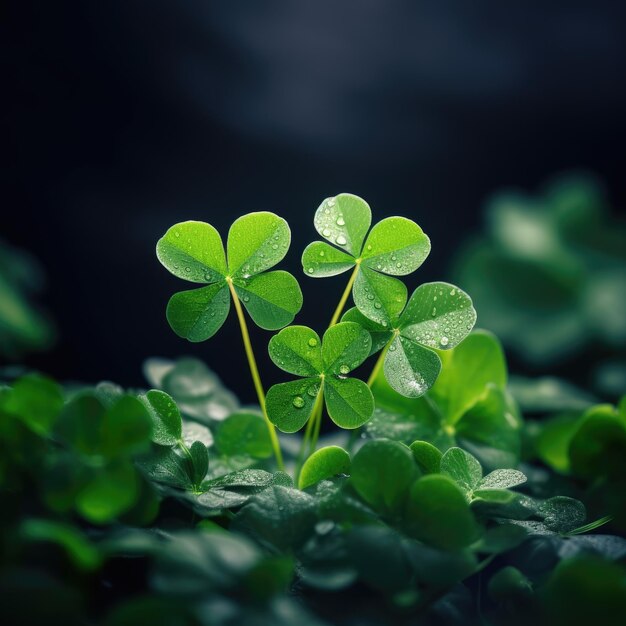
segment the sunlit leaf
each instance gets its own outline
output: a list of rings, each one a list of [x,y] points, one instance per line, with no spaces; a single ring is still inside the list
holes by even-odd
[[[269,269],[281,261],[285,256],[290,245],[291,237],[289,226],[285,220],[270,212],[255,212],[240,217],[232,225],[228,234],[227,244],[228,266],[230,274],[234,277],[246,279]]]
[[[356,262],[353,257],[324,242],[317,241],[310,244],[304,250],[301,261],[305,273],[309,276],[315,278],[322,278],[334,276],[342,273],[354,267]]]
[[[333,197],[325,199],[317,210],[314,219],[314,225],[319,234],[327,240],[345,250],[355,257],[359,255],[366,235],[371,223],[371,211],[369,206],[363,199],[351,194],[343,193]]]
[[[198,283],[212,283],[221,281],[227,273],[225,256],[221,237],[215,228],[207,223],[195,221],[188,221],[173,225],[157,243],[157,256],[162,264],[173,274],[179,278]]]
[[[298,485],[299,489],[305,489],[320,481],[334,476],[340,474],[350,474],[350,456],[343,448],[336,446],[327,446],[316,451],[308,458],[304,464],[300,473]]]
[[[179,410],[172,397],[163,391],[155,390],[151,390],[140,398],[147,408],[152,419],[152,441],[158,444],[170,446],[175,444],[182,438],[182,418]]]
[[[391,217],[383,220],[375,225],[370,232],[363,249],[363,264],[371,268],[390,275],[406,275],[413,272],[424,262],[430,251],[430,240],[416,223],[403,217]]]
[[[258,326],[267,330],[277,330],[291,323],[302,305],[303,299],[301,291],[297,281],[292,275],[284,271],[273,271],[254,276],[250,279],[235,279],[233,282],[236,292],[253,320]]]
[[[216,283],[206,287],[185,291],[178,292],[171,297],[168,303],[166,313],[167,319],[172,329],[179,336],[193,342],[205,341],[214,335],[222,326],[228,315],[230,308],[230,297],[228,288],[225,283]]]

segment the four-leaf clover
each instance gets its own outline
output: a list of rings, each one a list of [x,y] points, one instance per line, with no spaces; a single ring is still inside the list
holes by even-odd
[[[368,232],[371,222],[371,209],[363,199],[351,194],[343,193],[323,201],[315,214],[314,225],[319,234],[337,247],[319,241],[311,243],[304,251],[302,258],[304,272],[310,277],[321,278],[337,275],[354,268],[352,293],[355,304],[366,317],[376,322],[390,324],[393,318],[401,312],[406,296],[406,289],[402,282],[392,277],[406,275],[413,272],[423,263],[430,251],[430,239],[416,223],[403,217],[389,217],[379,222]]]
[[[441,368],[440,358],[432,348],[443,350],[451,349],[460,343],[471,331],[476,321],[476,312],[468,295],[456,286],[443,282],[434,282],[421,285],[414,291],[405,307],[406,294],[403,301],[398,301],[399,310],[389,323],[385,320],[379,323],[365,317],[357,307],[346,312],[342,318],[344,322],[356,322],[369,331],[372,338],[372,354],[384,349],[384,371],[386,380],[394,390],[406,397],[417,397],[422,395],[434,384]]]
[[[203,341],[214,335],[223,324],[229,312],[231,295],[240,299],[255,323],[262,328],[275,331],[290,323],[302,306],[303,298],[297,280],[286,271],[265,272],[284,258],[289,248],[291,236],[289,226],[285,220],[270,212],[257,212],[242,216],[233,223],[228,234],[226,256],[219,232],[208,223],[196,221],[182,222],[171,227],[157,243],[157,255],[161,263],[174,275],[185,280],[207,286],[177,293],[170,300],[167,307],[167,320],[176,334],[193,342]]]
[[[297,380],[275,385],[268,390],[266,401],[268,416],[278,429],[284,432],[296,432],[307,422],[315,406],[324,399],[329,416],[338,426],[348,429],[358,428],[369,420],[374,410],[374,399],[368,386],[360,380],[346,376],[369,356],[371,349],[371,336],[361,325],[353,322],[343,322],[328,328],[321,342],[318,334],[306,326],[291,326],[284,329],[272,338],[269,344],[269,353],[272,360],[278,367],[289,373],[302,377]]]

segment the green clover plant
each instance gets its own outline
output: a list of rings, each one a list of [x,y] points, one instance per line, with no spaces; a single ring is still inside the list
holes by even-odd
[[[295,432],[301,429],[313,415],[318,420],[323,398],[328,413],[333,422],[342,428],[351,429],[358,428],[369,420],[374,410],[374,400],[369,388],[363,381],[347,376],[350,372],[363,363],[371,350],[371,339],[368,332],[357,323],[345,322],[330,327],[321,340],[313,330],[304,326],[292,326],[284,329],[272,338],[269,345],[269,354],[274,363],[283,370],[302,378],[291,382],[276,384],[267,393],[267,409],[269,418],[282,432]]]
[[[337,323],[351,290],[356,305],[366,317],[379,323],[390,322],[403,308],[401,302],[406,291],[401,281],[392,277],[407,275],[415,271],[427,257],[431,247],[429,238],[415,222],[402,217],[389,217],[376,224],[370,231],[371,213],[369,205],[362,199],[352,194],[344,193],[324,200],[315,214],[314,225],[319,234],[337,247],[319,241],[311,243],[303,252],[302,262],[305,275],[316,278],[323,278],[337,275],[352,269],[352,274],[330,324]]]
[[[286,222],[272,213],[253,213],[236,220],[229,231],[226,254],[219,234],[211,225],[201,222],[185,222],[171,227],[157,245],[157,256],[166,268],[176,276],[205,286],[175,294],[167,305],[167,318],[175,333],[191,341],[202,341],[214,335],[227,318],[231,298],[236,308],[251,373],[279,467],[284,467],[275,427],[284,432],[295,432],[307,425],[296,465],[298,475],[307,447],[313,452],[318,439],[324,406],[334,424],[353,431],[368,422],[374,413],[374,401],[370,389],[382,367],[391,389],[404,396],[415,398],[423,395],[434,383],[441,369],[441,359],[437,351],[455,348],[472,330],[477,316],[469,296],[455,286],[444,282],[421,285],[408,300],[406,286],[397,277],[412,273],[423,263],[430,251],[430,239],[414,221],[400,217],[389,217],[371,227],[370,205],[355,195],[343,193],[323,201],[313,219],[317,231],[330,243],[319,241],[308,245],[301,258],[307,276],[326,277],[353,270],[322,341],[314,331],[304,326],[284,327],[291,323],[303,302],[297,280],[287,272],[268,270],[285,257],[291,234]],[[255,323],[266,330],[284,329],[269,342],[269,356],[278,367],[302,379],[273,386],[265,396],[252,348],[241,302]],[[367,383],[346,376],[373,354],[381,352]],[[338,322],[351,292],[356,305]],[[248,427],[258,424],[248,419]]]
[[[221,328],[229,312],[231,296],[236,303],[240,299],[255,324],[267,330],[277,330],[289,324],[302,306],[302,295],[296,279],[286,271],[266,272],[284,258],[290,245],[290,230],[285,220],[269,212],[258,212],[246,215],[236,220],[229,230],[226,256],[219,232],[212,226],[204,222],[190,221],[177,224],[171,227],[157,244],[157,255],[162,264],[178,278],[207,286],[175,294],[167,305],[167,318],[173,330],[180,336],[194,342],[206,341]]]
[[[291,235],[287,221],[269,212],[256,212],[241,217],[232,224],[228,234],[226,255],[219,232],[211,225],[203,222],[189,221],[173,225],[157,243],[157,255],[162,264],[177,277],[207,286],[177,293],[170,300],[167,307],[167,319],[174,332],[192,342],[208,340],[221,328],[228,314],[232,298],[239,320],[243,340],[253,380],[261,408],[266,419],[265,398],[240,301],[256,324],[264,329],[276,330],[290,323],[302,306],[302,294],[296,279],[286,271],[267,271],[281,261],[288,251]],[[267,421],[278,464],[282,467],[281,452],[273,426]]]
[[[395,391],[406,397],[420,397],[434,384],[441,369],[441,361],[434,349],[447,350],[454,348],[470,333],[477,319],[470,296],[453,285],[441,281],[420,285],[406,302],[406,290],[398,302],[400,310],[387,321],[377,322],[369,319],[356,307],[346,312],[341,320],[356,322],[369,331],[372,337],[372,353],[382,350],[379,360],[372,373],[371,381],[374,381],[382,364],[387,381]]]

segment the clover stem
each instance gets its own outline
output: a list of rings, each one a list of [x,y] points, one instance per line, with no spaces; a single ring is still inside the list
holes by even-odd
[[[322,383],[308,421],[306,425],[305,432],[297,458],[295,474],[295,482],[297,483],[304,460],[305,453],[308,447],[309,449],[309,456],[311,452],[309,444],[312,431],[314,431],[318,415],[322,413],[320,409],[323,405],[323,383]]]
[[[268,429],[277,464],[279,470],[284,471],[284,464],[280,445],[275,427],[268,418],[265,401],[265,395],[251,343],[246,321],[239,299],[229,276],[227,281],[238,317],[243,342],[248,361],[250,371],[257,395],[260,407]]]
[[[360,267],[360,260],[358,260],[344,291],[336,309],[330,322],[329,327],[334,326],[338,322],[339,318],[342,313],[349,296]]]
[[[367,385],[371,388],[379,373],[384,362],[388,349],[392,342],[395,337],[390,341],[388,342],[386,346],[382,349],[378,358],[367,381]]]
[[[322,419],[323,409],[323,405],[321,402],[320,406],[315,417],[315,424],[314,424],[312,440],[310,446],[310,453],[308,454],[313,454],[315,452],[320,432]]]

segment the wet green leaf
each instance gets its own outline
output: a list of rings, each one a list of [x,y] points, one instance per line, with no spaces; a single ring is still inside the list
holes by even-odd
[[[172,397],[162,391],[156,390],[152,390],[140,397],[141,400],[147,408],[152,420],[152,441],[158,444],[171,446],[176,444],[182,438],[182,418],[179,410]]]
[[[374,440],[366,443],[352,459],[351,482],[361,497],[369,504],[382,513],[396,513],[402,505],[410,487],[419,473],[411,452],[408,447],[395,441],[385,440]]]
[[[261,414],[249,412],[241,412],[233,414],[221,423],[217,431],[215,443],[220,453],[227,456],[233,456],[241,454],[248,455],[255,458],[264,459],[272,456],[273,450],[267,427]]]
[[[303,296],[297,281],[292,275],[284,271],[265,272],[246,280],[236,279],[233,282],[236,291],[253,321],[260,327],[267,330],[277,330],[291,323],[302,306]]]
[[[413,442],[410,446],[411,451],[418,466],[423,473],[439,473],[442,456],[442,453],[433,445],[426,441],[418,441]]]
[[[317,210],[314,219],[314,225],[319,234],[333,244],[345,250],[351,255],[355,257],[359,255],[366,235],[371,223],[371,211],[369,205],[362,199],[352,194],[343,193],[333,197],[325,199]]]
[[[479,530],[463,493],[451,479],[444,475],[430,474],[418,479],[410,489],[406,510],[407,523],[412,535],[430,545],[446,550],[456,550],[469,545],[479,537]]]
[[[316,451],[307,459],[302,468],[300,474],[298,484],[299,489],[305,489],[317,483],[322,480],[327,479],[339,474],[349,474],[351,465],[350,456],[347,451],[338,446],[327,446]]]

